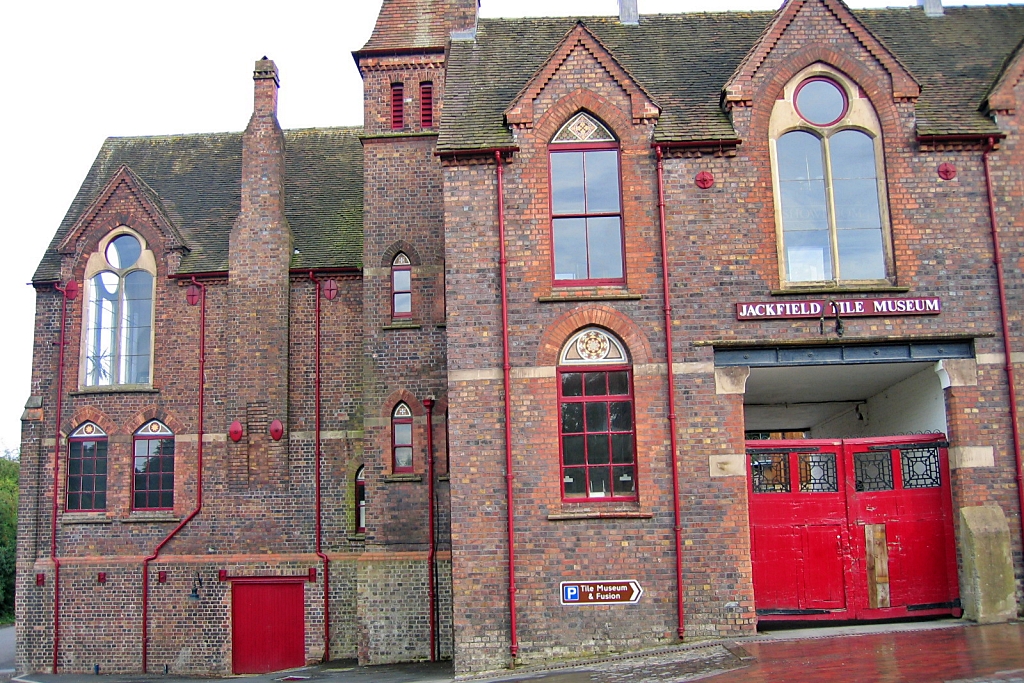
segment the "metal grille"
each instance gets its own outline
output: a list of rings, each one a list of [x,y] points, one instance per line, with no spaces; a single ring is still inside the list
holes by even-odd
[[[799,474],[800,480],[799,484],[801,492],[824,492],[833,493],[838,492],[838,485],[836,463],[836,455],[831,453],[818,453],[808,454],[804,453],[798,455]]]
[[[921,488],[932,488],[941,486],[941,474],[938,448],[921,448],[901,451],[901,463],[904,489]]]
[[[865,491],[884,491],[893,489],[893,476],[890,452],[854,453],[854,461],[856,480],[856,490],[860,492]]]
[[[790,479],[787,453],[754,453],[749,456],[753,489],[754,493],[790,493]]]

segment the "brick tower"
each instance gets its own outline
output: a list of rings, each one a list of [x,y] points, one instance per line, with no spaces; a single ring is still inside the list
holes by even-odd
[[[450,544],[446,444],[447,379],[444,286],[444,220],[442,167],[434,154],[443,101],[446,47],[451,33],[475,28],[477,0],[385,0],[370,40],[354,55],[364,81],[364,289],[365,417],[366,553],[358,568],[359,656],[365,663],[383,663],[411,657],[451,657]],[[398,604],[402,617],[392,618]]]

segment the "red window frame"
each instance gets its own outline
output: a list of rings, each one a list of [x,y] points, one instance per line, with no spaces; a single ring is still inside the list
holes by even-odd
[[[637,478],[635,408],[632,369],[629,365],[609,365],[595,366],[581,365],[560,367],[558,371],[558,403],[560,478],[560,489],[563,502],[618,502],[638,500],[639,492]],[[604,385],[607,393],[608,377],[613,373],[626,373],[627,394],[588,394],[586,377],[581,378],[582,388],[579,396],[565,394],[565,374],[605,375]],[[589,486],[591,471],[608,470],[609,495],[592,495]],[[566,448],[567,438],[582,438],[585,456],[582,464],[572,463],[566,465]],[[607,437],[608,462],[589,463],[591,437],[599,439],[602,435]],[[589,430],[587,405],[606,404],[606,428]],[[611,403],[629,403],[629,429],[614,428],[611,412]],[[581,419],[581,431],[566,431],[565,413],[567,405],[583,404]],[[628,437],[630,460],[616,462],[614,437]],[[614,483],[616,475],[631,474],[633,491],[624,495],[616,495]],[[580,476],[581,472],[584,476],[584,492],[580,494],[566,492],[566,476]]]
[[[175,438],[166,434],[158,435],[148,435],[138,434],[134,438],[133,447],[132,510],[174,510],[174,462]],[[140,462],[144,468],[147,460],[151,463],[155,460],[158,467],[156,471],[140,471]],[[140,454],[143,445],[146,450]]]
[[[360,466],[356,473],[354,482],[355,522],[355,529],[356,533],[365,533],[366,496],[365,493],[365,470],[364,466]]]
[[[596,142],[592,143],[555,143],[549,146],[549,212],[550,218],[552,284],[557,287],[616,285],[624,285],[626,280],[626,263],[623,215],[621,149],[617,142]],[[577,279],[557,279],[555,239],[555,221],[559,219],[581,218],[586,219],[606,217],[617,217],[619,221],[619,233],[622,277],[614,278],[589,278],[590,262],[589,255],[587,261],[589,277]],[[583,153],[585,158],[587,152],[616,150],[616,158],[619,212],[587,212],[585,207],[583,213],[569,213],[559,214],[555,212],[554,201],[554,170],[551,162],[554,155],[568,153]],[[583,180],[585,203],[586,201],[585,176]]]
[[[391,86],[391,130],[402,130],[404,127],[404,87],[402,83],[393,83]]]
[[[427,129],[434,127],[434,120],[433,111],[434,107],[433,98],[433,82],[422,82],[420,85],[420,122],[422,128]]]
[[[412,307],[411,264],[393,264],[391,275],[391,312],[392,318],[412,318]],[[400,288],[396,282],[396,275],[401,272],[408,273],[409,284],[407,289]],[[407,311],[399,311],[398,300],[401,295],[407,295],[409,299],[409,306]]]
[[[392,412],[391,431],[392,473],[410,473],[414,471],[413,463],[414,459],[413,446],[413,418],[408,405],[403,402],[398,404]],[[408,464],[399,465],[400,449],[408,449]],[[399,427],[408,425],[408,438],[406,439],[398,435]],[[403,404],[410,413],[409,417],[396,415]]]
[[[108,452],[108,440],[105,436],[94,436],[72,437],[68,439],[68,472],[66,484],[65,510],[77,512],[106,511],[106,500]],[[86,454],[86,444],[92,444],[92,454]],[[83,505],[87,500],[90,505]]]

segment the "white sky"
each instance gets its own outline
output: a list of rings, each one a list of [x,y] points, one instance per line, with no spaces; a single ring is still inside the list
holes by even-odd
[[[251,73],[255,60],[265,55],[275,60],[281,73],[280,120],[285,128],[362,124],[361,80],[350,55],[369,38],[381,0],[317,2],[312,0],[225,2],[221,0],[158,2],[131,0],[77,0],[73,2],[14,1],[7,5],[0,30],[0,62],[7,65],[0,97],[0,130],[6,131],[0,166],[0,201],[5,248],[0,249],[0,284],[6,293],[7,333],[0,341],[0,353],[11,361],[2,371],[5,378],[0,395],[0,449],[20,445],[20,415],[29,393],[34,307],[34,290],[26,285],[105,137],[242,130],[253,105]],[[617,0],[482,0],[481,16],[617,15]],[[638,0],[641,14],[687,11],[775,10],[782,0]],[[851,7],[905,6],[914,2],[852,0]],[[954,4],[995,4],[974,0]]]

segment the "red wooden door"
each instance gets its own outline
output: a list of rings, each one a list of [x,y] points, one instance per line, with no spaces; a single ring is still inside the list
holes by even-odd
[[[303,666],[305,662],[304,611],[304,587],[302,582],[276,583],[232,582],[232,653],[233,673],[264,673]]]
[[[943,435],[927,435],[838,441],[814,440],[748,441],[750,517],[755,605],[760,619],[864,619],[959,612],[959,603],[948,467]]]
[[[858,614],[863,618],[875,618],[892,613],[929,613],[935,610],[959,608],[959,599],[947,453],[941,435],[927,435],[851,441],[847,443],[849,505],[853,557],[864,561],[866,598]],[[882,565],[887,565],[887,576],[876,576],[871,570]]]
[[[753,578],[757,608],[760,614],[789,615],[823,614],[846,607],[846,571],[842,551],[847,527],[841,442],[774,441],[747,443],[750,462],[750,515],[752,535]]]

